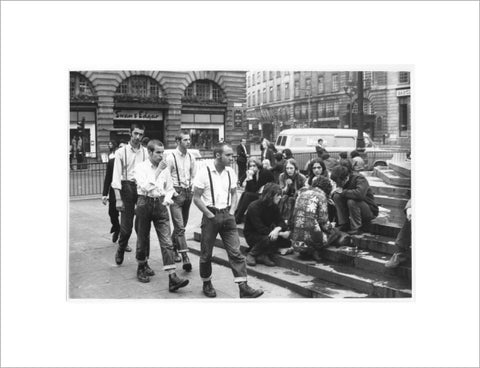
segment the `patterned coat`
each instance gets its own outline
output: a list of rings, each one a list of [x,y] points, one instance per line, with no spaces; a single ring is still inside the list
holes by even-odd
[[[324,192],[319,188],[310,188],[302,188],[298,194],[293,213],[293,230],[292,239],[294,242],[294,248],[300,252],[309,248],[320,247],[324,246],[327,241],[327,235],[334,228],[328,219],[327,198]]]

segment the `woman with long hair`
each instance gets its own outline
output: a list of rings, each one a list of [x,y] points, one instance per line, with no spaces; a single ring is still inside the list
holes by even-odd
[[[279,184],[282,190],[282,198],[279,204],[280,210],[285,221],[291,226],[291,218],[293,213],[293,209],[297,194],[298,190],[305,186],[306,182],[306,177],[299,172],[297,162],[293,159],[286,160],[284,172],[280,175],[279,180]]]
[[[260,160],[261,162],[266,159],[270,161],[272,168],[274,165],[274,156],[275,152],[271,149],[271,144],[266,138],[262,138],[260,143],[261,155]]]
[[[244,235],[250,250],[246,257],[246,261],[249,266],[255,266],[257,262],[262,263],[268,266],[276,266],[271,257],[279,248],[289,248],[291,244],[289,239],[290,233],[280,213],[278,205],[281,198],[282,191],[279,185],[272,183],[267,183],[260,197],[249,205],[245,220]]]
[[[310,187],[314,178],[319,176],[323,176],[328,178],[328,172],[325,164],[321,158],[314,158],[309,162],[307,170],[307,183]]]

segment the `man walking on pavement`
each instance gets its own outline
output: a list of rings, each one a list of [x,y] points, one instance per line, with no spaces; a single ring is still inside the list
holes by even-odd
[[[125,251],[130,252],[131,248],[127,245],[132,232],[134,216],[135,206],[137,199],[137,189],[133,173],[135,165],[148,159],[148,152],[146,148],[141,145],[141,140],[144,134],[145,128],[142,124],[132,124],[130,130],[131,137],[129,143],[116,151],[115,156],[114,168],[112,182],[111,186],[115,192],[117,210],[121,212],[120,227],[120,234],[117,251],[115,257],[116,265],[122,265]]]
[[[136,218],[138,223],[137,232],[137,241],[136,258],[138,262],[137,275],[138,281],[146,283],[150,281],[150,277],[155,275],[154,271],[148,266],[148,259],[150,250],[149,234],[152,221],[157,234],[160,245],[164,267],[164,270],[169,273],[169,291],[173,292],[189,283],[189,279],[182,279],[177,276],[175,272],[175,263],[173,257],[174,254],[170,231],[169,217],[167,206],[173,203],[172,198],[174,191],[172,179],[170,173],[165,164],[160,164],[163,158],[164,146],[159,140],[153,139],[147,145],[149,159],[136,165],[134,171],[134,175],[137,185],[138,201],[137,199]]]
[[[241,144],[238,145],[236,149],[237,153],[237,154],[238,176],[240,185],[242,184],[245,179],[246,175],[246,170],[247,160],[249,156],[246,147],[246,139],[242,138],[241,140]]]
[[[220,233],[234,277],[234,281],[239,285],[240,298],[256,298],[263,294],[263,290],[255,290],[247,284],[247,275],[245,258],[240,251],[240,242],[235,220],[233,215],[237,199],[236,187],[237,177],[231,166],[233,159],[233,150],[227,143],[218,143],[213,150],[215,159],[213,163],[206,164],[197,174],[194,181],[194,203],[203,213],[201,229],[200,275],[203,281],[203,293],[208,297],[216,297],[216,292],[211,281],[212,269],[211,258],[216,236]]]
[[[173,195],[173,202],[170,206],[170,209],[174,230],[172,234],[172,240],[175,252],[175,263],[180,261],[179,253],[182,255],[183,269],[188,272],[192,271],[192,266],[188,256],[188,249],[185,237],[185,228],[187,224],[189,216],[189,212],[192,201],[192,182],[196,171],[195,158],[187,151],[191,144],[190,134],[183,132],[175,137],[177,148],[174,152],[167,156],[166,161],[168,170],[172,178],[175,191]]]

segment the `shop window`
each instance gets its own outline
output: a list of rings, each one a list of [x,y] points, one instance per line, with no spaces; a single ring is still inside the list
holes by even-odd
[[[308,118],[308,105],[304,104],[301,107],[301,116],[303,119]]]
[[[399,72],[399,83],[409,83],[410,81],[410,73],[408,72]]]
[[[403,98],[399,98],[399,130],[400,136],[408,136],[408,131],[410,128],[410,99],[409,97],[405,97]]]
[[[263,97],[262,95],[263,99],[263,103],[267,103],[267,95],[266,88],[264,88],[263,91]]]
[[[333,74],[332,77],[332,92],[338,92],[339,90],[339,85],[338,74]]]
[[[300,119],[301,117],[301,107],[299,106],[295,106],[294,109],[294,116],[296,119]]]
[[[326,105],[326,116],[329,117],[333,117],[334,115],[334,107],[332,102],[328,102]]]
[[[333,104],[333,108],[334,116],[339,116],[339,104],[336,100]]]

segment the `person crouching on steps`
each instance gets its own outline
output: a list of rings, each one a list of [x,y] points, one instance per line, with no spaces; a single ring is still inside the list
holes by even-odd
[[[259,199],[250,204],[247,211],[244,232],[245,238],[251,249],[246,258],[246,261],[249,266],[255,266],[257,262],[271,267],[276,265],[270,257],[280,248],[288,248],[292,245],[289,239],[290,233],[287,229],[287,226],[282,217],[278,205],[282,194],[282,190],[278,184],[271,183],[267,183],[264,187],[263,191]]]
[[[153,139],[147,145],[149,159],[135,166],[134,177],[136,181],[138,197],[136,211],[137,220],[138,220],[136,258],[138,262],[137,277],[140,282],[149,282],[151,277],[155,274],[148,264],[148,259],[150,251],[149,240],[148,238],[152,221],[160,244],[164,268],[169,274],[169,291],[173,292],[189,283],[189,279],[182,279],[177,276],[175,272],[174,251],[171,239],[169,216],[167,206],[173,203],[172,198],[174,191],[172,179],[169,172],[166,168],[165,162],[160,163],[163,159],[164,146],[159,140]]]
[[[198,171],[194,181],[194,202],[203,214],[201,225],[201,251],[199,268],[201,277],[203,281],[203,293],[208,297],[216,297],[216,292],[211,282],[212,270],[212,253],[217,233],[221,236],[234,277],[234,281],[239,285],[240,298],[256,298],[263,294],[263,290],[255,290],[247,284],[247,274],[245,258],[240,251],[240,242],[234,215],[235,205],[237,201],[237,176],[231,166],[233,159],[233,149],[224,142],[216,145],[213,152],[215,158],[213,163],[208,163]]]

